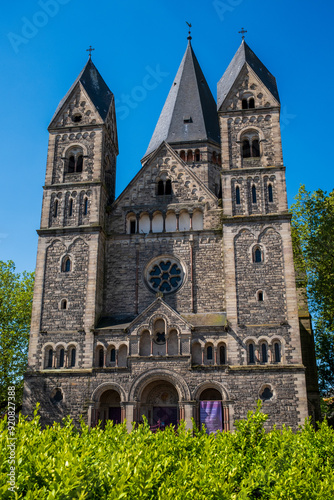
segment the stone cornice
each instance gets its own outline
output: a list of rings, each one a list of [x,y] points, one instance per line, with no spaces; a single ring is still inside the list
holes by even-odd
[[[59,236],[71,234],[83,233],[87,234],[96,233],[103,233],[105,236],[105,232],[101,225],[92,225],[88,226],[69,226],[53,228],[42,228],[36,231],[39,236]]]
[[[280,221],[278,220],[290,221],[292,217],[288,210],[284,212],[271,214],[240,215],[230,216],[222,214],[222,224],[235,224],[236,222],[241,223],[246,223],[250,222],[252,223],[257,222],[268,223],[268,221]]]

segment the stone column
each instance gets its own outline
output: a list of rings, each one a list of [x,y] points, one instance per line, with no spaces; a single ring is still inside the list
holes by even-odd
[[[186,429],[192,429],[192,420],[191,420],[194,416],[194,410],[195,402],[193,401],[183,402],[183,408],[184,414],[183,418],[185,422],[186,426]]]
[[[131,432],[132,428],[132,422],[135,421],[134,414],[134,412],[136,408],[136,403],[134,402],[123,402],[125,414],[126,423],[126,427],[128,432]]]

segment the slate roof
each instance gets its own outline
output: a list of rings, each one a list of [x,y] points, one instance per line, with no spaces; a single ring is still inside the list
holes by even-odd
[[[103,120],[106,118],[113,95],[92,61],[90,57],[86,64],[73,84],[62,100],[61,100],[51,121],[52,122],[56,117],[58,113],[79,81],[83,86],[100,115]]]
[[[212,140],[219,144],[220,142],[218,117],[214,98],[206,81],[202,71],[189,41],[187,48],[175,78],[160,116],[147,150],[145,156],[149,154],[157,148],[164,141],[171,143]],[[184,123],[186,119],[191,119],[191,123]]]
[[[248,63],[249,65],[278,102],[280,102],[277,86],[275,78],[264,65],[250,48],[243,39],[240,46],[224,74],[218,83],[217,88],[217,92],[218,110],[219,110],[239,74],[245,63]]]

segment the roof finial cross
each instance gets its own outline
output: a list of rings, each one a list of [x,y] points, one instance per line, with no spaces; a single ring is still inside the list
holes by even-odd
[[[91,58],[91,52],[95,50],[96,49],[92,48],[91,44],[88,50],[87,48],[86,51],[89,51],[89,58]]]
[[[238,32],[242,34],[242,40],[246,39],[245,38],[244,33],[248,33],[247,32],[242,26],[241,31]]]
[[[189,37],[188,35],[187,39],[190,40],[192,39],[191,35],[191,32],[192,24],[187,22],[185,23],[188,25],[189,29]]]

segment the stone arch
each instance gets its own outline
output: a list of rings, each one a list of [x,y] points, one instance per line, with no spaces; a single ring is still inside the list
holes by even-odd
[[[225,401],[231,400],[228,392],[224,385],[218,382],[214,381],[204,381],[206,382],[202,382],[198,385],[197,386],[193,392],[193,399],[197,401],[198,401],[200,396],[203,392],[204,390],[209,389],[215,389],[219,391],[222,396],[222,400]]]
[[[141,394],[147,385],[154,381],[159,381],[159,380],[168,382],[174,385],[179,397],[179,402],[184,401],[189,401],[191,398],[190,390],[185,380],[179,375],[171,370],[163,369],[152,369],[138,376],[136,380],[132,384],[129,393],[129,400],[136,400],[140,401]]]
[[[103,393],[104,392],[108,390],[113,390],[117,392],[120,396],[121,401],[122,403],[126,401],[126,393],[124,390],[118,383],[114,382],[105,382],[101,384],[94,390],[94,391],[91,398],[92,400],[93,401],[97,403]]]
[[[76,243],[81,243],[87,248],[88,248],[88,244],[84,241],[84,239],[80,237],[75,237],[72,242],[69,244],[68,248],[68,252],[71,252],[72,247],[74,247],[78,244]]]

